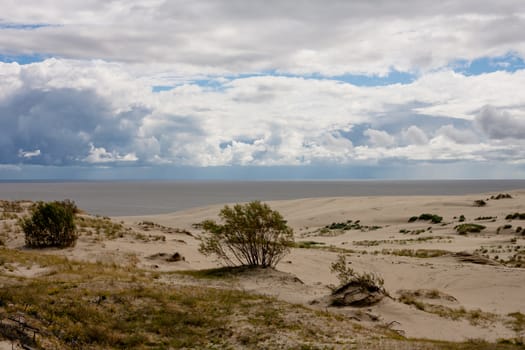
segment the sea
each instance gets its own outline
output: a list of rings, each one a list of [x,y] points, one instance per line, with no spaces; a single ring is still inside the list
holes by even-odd
[[[101,181],[65,182],[45,181],[37,182],[15,181],[0,181],[0,199],[9,200],[20,200],[45,201],[69,199],[75,201],[78,207],[92,214],[111,216],[127,216],[157,214],[174,212],[191,208],[224,203],[238,203],[258,200],[262,201],[336,196],[453,195],[471,194],[492,192],[497,193],[519,189],[525,189],[525,180],[325,180],[321,181]]]

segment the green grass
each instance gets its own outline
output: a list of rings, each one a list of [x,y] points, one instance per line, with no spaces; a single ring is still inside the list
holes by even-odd
[[[451,254],[449,251],[436,249],[383,249],[380,253],[384,255],[389,255],[404,256],[418,258],[431,258],[438,257]]]
[[[416,244],[434,240],[440,242],[447,242],[452,237],[440,236],[425,236],[427,237],[422,237],[407,239],[401,239],[379,240],[372,240],[352,241],[353,245],[360,246],[377,246],[383,244],[395,244],[399,245]]]
[[[248,301],[251,297],[236,291],[185,287],[171,288],[134,283],[121,288],[99,285],[94,289],[83,283],[53,282],[34,281],[23,288],[17,285],[0,290],[0,299],[10,306],[6,308],[7,313],[23,312],[30,321],[39,328],[45,328],[52,339],[67,348],[86,347],[127,349],[147,346],[180,348],[190,346],[195,347],[206,346],[210,344],[221,344],[220,334],[223,330],[227,319],[239,305],[238,300]]]
[[[122,237],[127,233],[125,228],[122,224],[113,222],[110,218],[104,217],[77,216],[76,221],[77,226],[80,232],[85,234],[90,235],[94,234],[98,236],[101,235],[108,239],[114,239]]]

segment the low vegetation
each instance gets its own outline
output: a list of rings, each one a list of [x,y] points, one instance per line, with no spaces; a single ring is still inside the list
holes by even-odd
[[[444,218],[438,215],[425,213],[418,216],[412,216],[408,221],[408,222],[423,221],[431,221],[431,223],[438,224],[436,223],[441,223],[443,219]]]
[[[127,229],[120,223],[116,223],[112,221],[109,217],[101,217],[81,216],[77,216],[77,225],[79,228],[80,233],[84,234],[87,236],[95,235],[97,237],[101,236],[107,239],[111,239],[122,238],[126,234]]]
[[[491,199],[495,200],[506,199],[511,199],[513,198],[510,194],[506,193],[499,193],[499,194],[494,196],[493,194],[490,198]]]
[[[474,202],[474,206],[479,207],[483,207],[487,205],[487,204],[484,200],[480,199],[479,200],[475,200]]]
[[[443,256],[452,254],[449,251],[436,249],[384,249],[379,252],[384,255],[389,255],[402,256],[418,258],[431,258]]]
[[[480,310],[481,309],[471,310],[467,310],[463,307],[455,308],[449,307],[442,305],[425,302],[420,300],[422,295],[417,295],[410,291],[400,291],[398,301],[408,305],[412,305],[419,310],[429,313],[435,314],[441,317],[448,318],[454,320],[465,319],[474,325],[487,324],[495,321],[498,317],[498,315]],[[431,299],[435,299],[439,298],[439,294],[434,293],[429,296],[423,295],[424,298]]]
[[[19,215],[25,211],[24,205],[27,203],[23,201],[12,201],[0,200],[0,220],[15,220],[19,219]]]
[[[462,235],[466,235],[468,233],[478,233],[485,229],[487,227],[479,224],[468,223],[466,224],[461,224],[454,227],[454,228],[458,234]]]
[[[507,215],[505,219],[508,220],[517,220],[517,219],[521,220],[525,220],[525,213],[521,213],[517,212],[516,213],[510,214]]]
[[[427,231],[428,230],[422,229],[411,230],[405,229],[400,229],[399,232],[400,233],[414,235],[418,235]],[[430,231],[429,229],[428,231]]]
[[[127,237],[144,242],[166,241],[166,236],[162,234],[147,233],[141,232],[142,230],[147,232],[151,230],[144,230],[139,223],[140,231],[135,230],[131,227],[127,227],[122,223],[115,222],[108,217],[82,215],[77,217],[77,224],[80,234],[86,237],[90,237],[95,241],[105,239],[112,240]],[[174,230],[169,232],[179,232]]]
[[[309,348],[311,343],[322,347],[335,345],[332,339],[343,336],[350,345],[358,334],[348,320],[327,313],[313,311],[265,297],[234,290],[209,288],[196,281],[197,285],[172,287],[155,281],[152,274],[131,267],[125,268],[109,265],[74,262],[60,257],[12,251],[1,249],[0,260],[15,261],[19,264],[30,266],[36,264],[50,268],[49,275],[27,280],[3,274],[0,267],[0,279],[3,287],[0,291],[0,338],[23,341],[25,345],[37,349],[87,349],[204,348],[260,348],[271,349],[283,346],[282,337],[286,338],[285,348]],[[14,316],[23,319],[25,331],[6,327]],[[32,340],[32,329],[37,331],[35,341]]]
[[[525,314],[524,314],[520,312],[512,312],[514,313],[510,313],[506,316],[510,317],[510,318],[507,323],[517,334],[523,334],[525,331]]]
[[[474,251],[474,254],[477,254],[488,259],[492,259],[496,261],[500,264],[510,267],[520,268],[525,267],[525,246],[517,245],[517,239],[513,238],[510,240],[510,244],[504,245],[501,244],[497,245],[486,246],[482,246]]]
[[[305,249],[314,248],[326,246],[324,242],[311,241],[297,241],[299,242],[295,242],[293,246],[296,248],[303,248]]]
[[[371,226],[361,225],[360,220],[352,221],[354,220],[348,220],[345,222],[334,222],[329,225],[325,225],[325,229],[332,230],[340,230],[344,231],[353,230],[359,230],[363,232],[371,231],[376,230],[381,228],[381,226]]]
[[[301,306],[288,304],[271,298],[234,290],[206,287],[207,282],[188,274],[185,286],[175,286],[158,282],[155,274],[132,267],[121,267],[114,265],[75,262],[61,257],[40,254],[36,251],[25,252],[0,249],[0,261],[8,261],[25,266],[39,265],[49,268],[49,274],[35,278],[20,278],[0,272],[0,280],[3,286],[0,290],[0,338],[23,343],[26,348],[41,349],[165,349],[172,348],[201,349],[205,348],[314,349],[351,348],[375,350],[401,348],[464,350],[493,349],[495,344],[484,342],[468,342],[460,343],[406,339],[387,329],[369,329],[342,315],[312,310]],[[8,327],[11,318],[21,319],[25,329]],[[509,340],[505,340],[506,344],[498,345],[498,349],[519,349]],[[37,330],[34,342],[32,329]]]
[[[490,221],[495,222],[497,218],[497,216],[481,216],[476,218],[473,220],[478,221],[485,221],[492,220]]]
[[[379,240],[371,240],[353,241],[352,244],[356,246],[378,246],[382,244],[404,245],[411,244],[417,244],[426,242],[433,241],[444,243],[451,243],[451,237],[443,236],[426,236],[422,237],[407,239],[401,239]]]
[[[137,223],[137,226],[141,228],[142,230],[147,231],[155,230],[168,234],[182,234],[190,236],[192,236],[192,234],[188,231],[184,229],[170,227],[162,225],[159,224],[151,221],[142,221]]]

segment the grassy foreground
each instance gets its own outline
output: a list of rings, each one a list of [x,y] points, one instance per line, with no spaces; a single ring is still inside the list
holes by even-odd
[[[162,274],[139,270],[132,266],[121,266],[71,261],[58,256],[31,251],[20,251],[0,248],[0,338],[21,341],[37,349],[174,349],[184,348],[239,349],[245,348],[262,349],[492,349],[515,349],[520,347],[510,344],[491,344],[480,342],[453,343],[403,339],[395,333],[381,328],[367,329],[343,316],[285,303],[278,300],[231,289],[206,288],[206,281],[194,276],[184,275],[190,282],[184,286],[162,283]],[[11,319],[23,320],[25,325],[37,330],[34,342],[32,329],[21,330],[21,326]],[[39,267],[40,275],[31,278],[26,272]]]

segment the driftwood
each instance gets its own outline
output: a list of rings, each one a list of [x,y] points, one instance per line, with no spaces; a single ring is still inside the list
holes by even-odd
[[[334,291],[330,297],[332,306],[345,306],[364,307],[374,305],[383,299],[385,295],[384,289],[374,286],[369,286],[356,282],[352,281],[340,287]]]
[[[14,315],[10,315],[6,317],[0,317],[0,334],[4,337],[12,341],[19,341],[23,349],[32,350],[37,348],[32,347],[36,344],[36,335],[41,331],[35,327],[28,324],[23,314],[18,313]]]

